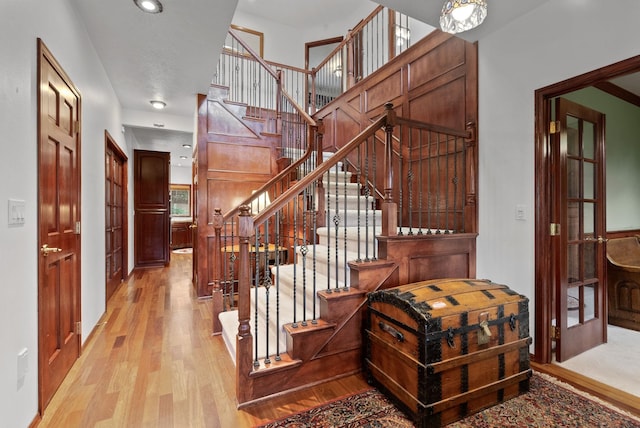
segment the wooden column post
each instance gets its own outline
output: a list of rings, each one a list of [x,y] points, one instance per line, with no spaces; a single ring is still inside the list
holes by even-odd
[[[384,198],[382,206],[382,236],[393,236],[397,235],[397,204],[393,200],[393,185],[394,181],[393,160],[393,131],[396,121],[396,115],[391,102],[385,103],[385,110],[387,117],[385,128],[386,135],[384,161]]]
[[[251,281],[250,260],[249,247],[251,238],[254,234],[254,224],[250,212],[250,206],[244,204],[240,209],[238,224],[239,252],[238,261],[239,265],[238,282],[238,315],[239,325],[236,340],[236,395],[239,403],[247,402],[253,393],[252,381],[249,374],[253,371],[253,343],[250,324],[250,315],[251,307],[250,303]]]
[[[223,304],[224,294],[221,285],[222,271],[221,266],[222,266],[221,239],[223,223],[223,216],[220,208],[215,208],[213,218],[214,237],[213,246],[213,270],[212,274],[213,278],[212,301],[213,311],[213,334],[216,335],[221,334],[222,328],[218,316],[224,309]]]

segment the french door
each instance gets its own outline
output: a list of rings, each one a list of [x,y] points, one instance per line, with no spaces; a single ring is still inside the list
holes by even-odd
[[[607,314],[606,309],[606,283],[605,279],[606,265],[605,248],[606,242],[604,166],[605,123],[603,114],[559,97],[555,102],[556,121],[558,132],[554,133],[553,156],[556,161],[553,173],[554,205],[554,216],[557,222],[551,225],[551,234],[556,236],[554,251],[555,280],[556,360],[561,362],[606,341]]]

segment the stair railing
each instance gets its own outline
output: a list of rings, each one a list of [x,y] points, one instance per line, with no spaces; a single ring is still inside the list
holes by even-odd
[[[473,130],[454,130],[396,117],[392,104],[387,104],[385,113],[328,159],[302,177],[256,213],[248,203],[240,207],[237,225],[238,257],[236,361],[238,385],[238,403],[256,399],[250,386],[256,372],[291,362],[285,349],[286,331],[317,324],[321,321],[316,299],[317,292],[339,293],[350,289],[349,263],[375,261],[375,236],[394,236],[400,233],[417,234],[444,234],[465,232],[464,217],[470,197],[469,189],[474,187],[474,171],[469,168],[473,161],[475,147]],[[358,236],[357,246],[353,247],[348,241],[353,232]],[[377,207],[381,208],[381,219],[376,219]],[[318,270],[319,260],[323,259],[323,271]],[[354,203],[353,192],[354,184],[358,201]],[[383,195],[382,200],[375,200],[378,194]]]
[[[238,241],[237,229],[239,209],[240,205],[250,205],[256,214],[267,204],[269,199],[275,199],[296,180],[322,161],[321,136],[318,132],[318,124],[305,112],[299,106],[288,90],[298,90],[289,70],[273,69],[277,64],[267,63],[242,39],[240,33],[230,28],[211,84],[229,88],[228,102],[246,105],[247,117],[265,120],[268,124],[265,131],[281,135],[277,159],[279,173],[249,196],[236,208],[224,214],[218,209],[214,210],[213,222],[216,233],[212,253],[214,311],[220,311],[236,305],[235,293],[238,279],[237,255]],[[214,321],[214,333],[221,331],[217,317]],[[282,86],[287,82],[291,86],[287,89]],[[320,148],[316,147],[320,141]],[[320,152],[320,159],[316,157]]]
[[[229,28],[224,46],[214,73],[212,84],[229,88],[228,102],[243,104],[247,106],[247,116],[266,120],[271,124],[266,128],[274,133],[278,131],[277,125],[281,88],[279,75],[244,41],[236,30]]]
[[[309,111],[314,113],[360,81],[373,73],[396,56],[403,52],[411,46],[412,37],[416,39],[420,32],[414,30],[413,37],[411,26],[417,27],[419,23],[408,16],[379,5],[371,14],[359,23],[350,31],[342,42],[316,67],[311,72],[309,94],[311,105]]]

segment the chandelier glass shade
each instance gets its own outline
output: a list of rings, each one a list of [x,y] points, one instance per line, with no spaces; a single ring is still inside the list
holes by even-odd
[[[485,0],[447,0],[443,6],[440,19],[440,26],[443,32],[454,34],[467,31],[478,26],[483,22],[487,15],[487,4]]]

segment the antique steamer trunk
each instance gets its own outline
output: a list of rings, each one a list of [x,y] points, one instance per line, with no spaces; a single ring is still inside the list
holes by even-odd
[[[365,369],[369,380],[393,399],[402,409],[413,417],[418,427],[439,427],[528,391],[531,372],[529,362],[529,324],[528,299],[505,286],[485,280],[465,279],[444,279],[419,282],[369,294],[365,339]]]

